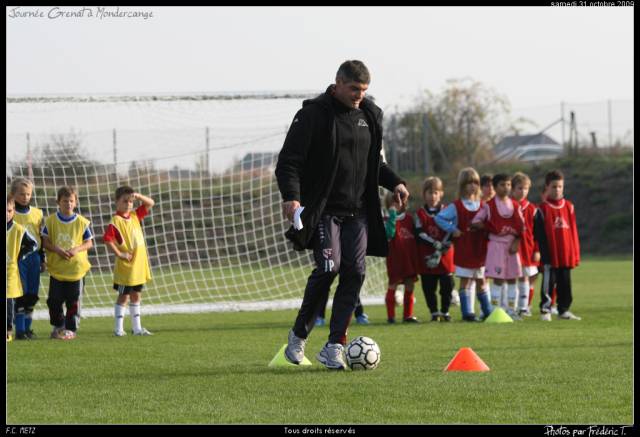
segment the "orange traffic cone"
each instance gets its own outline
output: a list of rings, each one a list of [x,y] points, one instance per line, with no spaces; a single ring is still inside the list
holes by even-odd
[[[489,371],[490,369],[476,353],[470,348],[461,348],[443,371]]]

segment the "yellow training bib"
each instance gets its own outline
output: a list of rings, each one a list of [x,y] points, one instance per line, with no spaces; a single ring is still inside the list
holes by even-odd
[[[11,227],[7,232],[6,237],[6,265],[7,283],[6,298],[16,298],[23,295],[23,291],[18,268],[18,260],[22,239],[26,229],[15,221]]]
[[[48,232],[49,240],[55,245],[67,250],[80,245],[83,243],[83,234],[91,222],[87,219],[77,214],[74,219],[69,222],[62,222],[55,213],[46,218],[45,225]],[[91,265],[88,259],[88,251],[81,251],[68,260],[53,252],[47,250],[46,255],[47,267],[51,276],[60,281],[77,281],[83,278],[90,269]]]
[[[123,241],[120,245],[117,240],[114,243],[120,251],[132,254],[132,261],[127,261],[120,258],[116,258],[114,272],[114,283],[119,285],[132,286],[144,284],[151,279],[151,274],[150,270],[146,245],[139,219],[135,211],[132,211],[128,219],[118,215],[113,216],[111,223],[119,232]]]

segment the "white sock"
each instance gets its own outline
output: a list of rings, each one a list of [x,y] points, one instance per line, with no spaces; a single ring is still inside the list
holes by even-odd
[[[518,290],[518,310],[524,310],[528,309],[528,303],[530,288],[529,280],[525,276],[525,280],[519,280],[517,284]]]
[[[507,284],[508,306],[509,308],[514,310],[516,309],[516,305],[517,293],[516,283],[510,283],[508,284]]]
[[[508,289],[507,283],[505,281],[502,285],[501,290],[501,298],[500,303],[501,301],[501,306],[506,309],[509,308]]]
[[[131,303],[130,303],[129,307],[130,311],[130,314],[132,322],[132,328],[134,333],[139,332],[142,330],[140,313],[141,313],[140,308],[140,303],[135,304]]]
[[[476,288],[476,284],[475,280],[472,280],[469,284],[467,291],[468,298],[470,309],[471,312],[475,313],[475,306]]]
[[[115,332],[119,332],[124,330],[124,316],[126,308],[126,307],[117,303],[115,305],[115,325],[114,330]]]

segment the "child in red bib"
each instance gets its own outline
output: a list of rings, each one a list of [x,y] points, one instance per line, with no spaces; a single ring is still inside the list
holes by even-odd
[[[414,285],[417,280],[417,249],[416,245],[414,223],[412,215],[406,211],[408,203],[397,204],[393,199],[392,192],[385,197],[385,202],[389,215],[385,219],[385,229],[389,246],[389,250],[386,260],[387,270],[389,282],[385,300],[387,311],[388,323],[395,323],[395,291],[398,285],[403,284],[405,289],[404,298],[403,321],[407,323],[418,323],[418,319],[413,315],[414,301]]]
[[[415,225],[417,237],[418,272],[421,276],[421,282],[427,305],[431,313],[431,321],[451,321],[449,310],[452,298],[454,263],[454,251],[449,240],[450,236],[436,225],[435,217],[445,206],[440,202],[443,195],[443,183],[438,177],[428,177],[423,184],[423,194],[424,206],[416,211]],[[440,283],[441,306],[439,311],[436,292]]]
[[[516,313],[516,279],[522,276],[522,268],[519,253],[519,244],[524,228],[524,222],[519,203],[509,198],[511,187],[511,180],[507,174],[496,174],[492,181],[496,195],[480,209],[472,221],[472,229],[486,229],[489,233],[485,270],[486,276],[492,279],[491,292],[492,305],[501,305],[501,294],[503,283],[507,281],[507,295],[508,299],[507,312],[513,319],[521,319]]]
[[[542,321],[551,321],[552,289],[556,286],[559,318],[567,320],[581,320],[569,311],[572,300],[571,278],[570,274],[571,270],[579,265],[580,259],[580,249],[574,208],[573,204],[564,198],[564,176],[559,170],[548,172],[545,178],[545,186],[546,198],[539,206],[534,219],[534,234],[539,246],[543,271],[543,279],[540,308]]]

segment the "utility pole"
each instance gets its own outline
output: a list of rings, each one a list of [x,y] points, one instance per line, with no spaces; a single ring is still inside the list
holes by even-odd
[[[596,133],[597,132],[594,131],[590,132],[590,133],[592,141],[592,147],[595,149],[597,149],[597,146]]]

